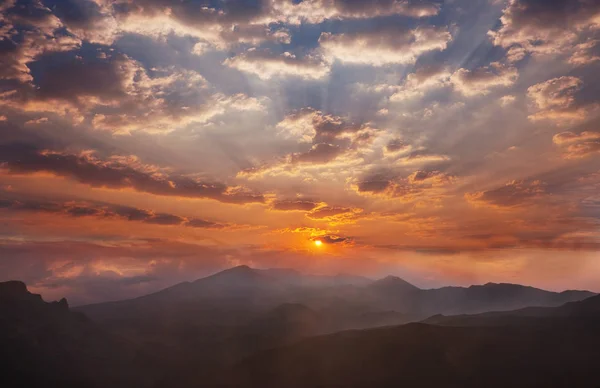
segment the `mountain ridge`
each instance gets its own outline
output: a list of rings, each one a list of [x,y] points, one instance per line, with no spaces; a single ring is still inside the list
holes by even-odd
[[[447,314],[475,313],[492,310],[512,310],[528,306],[554,306],[595,295],[588,291],[565,291],[558,293],[510,283],[489,283],[467,287],[443,287],[435,289],[422,289],[396,276],[389,276],[373,281],[344,277],[341,282],[337,276],[305,275],[295,270],[282,268],[268,269],[254,269],[247,266],[238,266],[189,282],[184,282],[138,298],[79,306],[75,310],[84,312],[94,319],[104,320],[114,316],[125,317],[134,313],[159,314],[163,311],[174,311],[180,306],[199,303],[213,309],[228,305],[251,310],[266,310],[284,303],[301,303],[316,310],[331,309],[345,309],[347,313],[353,310],[369,313],[376,311],[393,311],[415,315],[415,321],[438,313]]]

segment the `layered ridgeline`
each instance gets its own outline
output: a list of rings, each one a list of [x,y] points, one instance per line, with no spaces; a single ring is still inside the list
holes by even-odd
[[[397,277],[391,276],[374,281],[361,277],[340,275],[336,276],[323,276],[305,275],[293,270],[281,269],[257,270],[242,265],[193,282],[185,282],[149,295],[129,300],[84,306],[77,308],[95,321],[108,322],[134,320],[151,317],[160,322],[165,316],[171,321],[175,317],[193,318],[208,323],[219,323],[235,321],[258,312],[264,312],[286,303],[301,304],[328,317],[327,322],[330,330],[366,326],[377,326],[377,318],[393,317],[389,323],[384,319],[383,324],[400,323],[423,319],[436,314],[463,314],[517,309],[530,306],[556,306],[572,301],[581,300],[595,294],[585,291],[566,291],[557,293],[519,285],[490,283],[478,286],[465,287],[447,287],[436,289],[421,289]],[[335,320],[342,317],[345,327]]]
[[[550,292],[518,285],[502,284],[422,290],[396,277],[373,281],[362,277],[304,275],[292,270],[258,270],[241,266],[192,282],[186,282],[140,298],[69,309],[66,301],[47,303],[38,295],[30,294],[22,282],[0,283],[0,346],[3,350],[1,363],[9,372],[0,377],[2,386],[121,387],[274,386],[396,386],[402,382],[413,386],[424,376],[430,378],[425,386],[441,386],[414,363],[428,358],[430,367],[442,368],[437,376],[454,376],[458,380],[473,376],[486,380],[496,361],[507,363],[501,357],[510,357],[506,346],[516,346],[513,359],[527,360],[526,350],[547,352],[552,347],[565,354],[580,350],[584,356],[594,341],[576,336],[591,336],[597,326],[581,325],[597,316],[598,297],[586,291]],[[425,323],[329,334],[350,328],[360,329],[411,322],[428,318]],[[585,371],[575,368],[583,359],[576,355],[565,366],[586,377]],[[485,311],[497,311],[480,315],[466,315]],[[469,371],[470,367],[484,368],[477,372]],[[558,330],[575,325],[577,330]],[[551,361],[541,357],[542,366]],[[494,351],[494,347],[504,348],[503,352]]]
[[[342,332],[303,340],[293,345],[260,352],[237,364],[223,380],[223,384],[232,387],[292,388],[297,387],[420,387],[424,388],[453,387],[459,388],[492,387],[504,388],[561,387],[598,388],[600,384],[600,295],[552,308],[530,308],[509,312],[453,317],[436,316],[423,323],[412,323],[400,326]]]

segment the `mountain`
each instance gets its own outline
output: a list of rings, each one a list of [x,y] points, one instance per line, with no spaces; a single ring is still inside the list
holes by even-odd
[[[8,388],[13,387],[124,387],[132,386],[147,387],[152,374],[147,372],[152,364],[152,357],[147,357],[132,344],[99,328],[81,314],[70,311],[66,300],[49,303],[43,301],[40,295],[29,293],[24,283],[16,281],[0,283],[0,364],[3,370],[0,374],[0,386]]]
[[[413,323],[402,326],[350,331],[307,339],[292,345],[258,353],[236,365],[221,381],[222,386],[249,387],[396,387],[402,386],[417,387],[580,387],[598,388],[600,380],[600,324],[600,297],[596,296],[581,302],[570,303],[561,307],[544,309],[544,317],[533,324],[503,324],[478,326],[473,322],[467,327],[459,325],[443,326],[420,323]],[[518,315],[523,311],[509,313]]]
[[[513,284],[498,283],[488,283],[484,285],[476,285],[468,287],[447,287],[436,289],[424,290],[419,297],[418,306],[415,310],[424,315],[430,315],[438,313],[451,314],[475,313],[489,311],[512,310],[530,306],[541,306],[552,307],[561,305],[568,302],[581,300],[596,294],[586,291],[566,291],[559,293],[543,290],[532,287]]]
[[[194,315],[196,319],[204,320],[209,319],[220,323],[252,318],[257,313],[262,313],[283,303],[295,303],[314,295],[318,295],[320,289],[340,287],[354,287],[354,284],[366,284],[371,281],[365,278],[341,275],[333,276],[325,276],[305,275],[293,270],[283,269],[253,269],[247,266],[238,266],[192,282],[184,282],[152,294],[129,300],[96,304],[78,307],[77,309],[93,319],[102,322],[119,320],[123,321],[133,317],[138,318],[142,316],[149,318],[164,315]],[[228,311],[238,311],[233,316],[229,316]]]
[[[300,303],[318,312],[334,315],[345,321],[350,321],[356,317],[371,313],[390,312],[402,313],[407,319],[419,320],[435,314],[469,314],[493,310],[510,310],[531,306],[557,306],[567,302],[580,300],[595,294],[585,291],[568,291],[557,293],[519,285],[489,283],[481,286],[461,287],[450,287],[423,290],[397,277],[389,276],[381,280],[371,281],[365,278],[340,275],[336,276],[322,276],[306,275],[290,269],[273,269],[259,270],[244,266],[238,266],[192,282],[185,282],[152,294],[129,300],[84,306],[77,308],[95,321],[104,322],[123,322],[133,319],[155,320],[162,321],[166,315],[170,320],[180,317],[206,323],[226,323],[246,321],[279,305],[287,303]]]
[[[553,308],[549,307],[529,307],[511,311],[495,311],[477,314],[464,314],[453,316],[446,316],[439,314],[431,317],[423,321],[423,323],[448,326],[487,326],[510,325],[536,324],[540,322],[551,320],[553,322],[567,321],[572,322],[576,320],[581,323],[592,325],[600,324],[600,296],[595,296],[579,301],[573,302],[569,302],[561,306]]]

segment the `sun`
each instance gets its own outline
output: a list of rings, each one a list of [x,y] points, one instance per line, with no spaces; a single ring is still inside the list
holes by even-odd
[[[315,240],[314,242],[317,247],[321,246],[323,243],[321,240]]]

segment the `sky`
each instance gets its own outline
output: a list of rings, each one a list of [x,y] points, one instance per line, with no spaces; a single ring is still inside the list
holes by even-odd
[[[317,274],[356,274],[374,278],[394,274],[423,288],[503,282],[527,284],[551,290],[588,289],[600,293],[600,2],[591,0],[0,0],[0,280],[19,279],[49,300],[65,296],[76,304],[134,297],[243,263],[257,268],[284,267]]]

